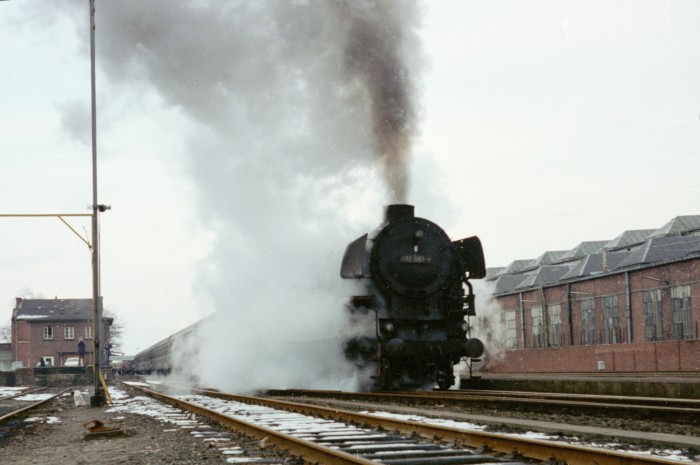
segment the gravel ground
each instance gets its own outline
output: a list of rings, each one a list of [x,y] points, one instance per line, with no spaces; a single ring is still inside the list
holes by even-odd
[[[3,457],[11,457],[14,465],[129,464],[202,464],[255,463],[300,465],[301,461],[267,446],[267,442],[251,439],[225,431],[205,421],[147,398],[129,393],[125,390],[113,388],[114,405],[100,408],[77,406],[73,394],[65,395],[46,408],[28,418],[15,422],[7,427],[0,426],[0,449]],[[544,415],[531,413],[468,409],[469,413],[573,424],[588,424],[605,427],[632,430],[663,432],[673,434],[700,435],[700,428],[693,425],[682,425],[651,421],[637,421],[566,415]],[[97,420],[106,426],[129,434],[122,437],[88,439],[90,432],[85,425],[90,426]],[[457,410],[450,406],[449,411]]]
[[[189,416],[183,421],[182,416],[170,411],[159,414],[154,413],[153,408],[144,407],[145,398],[136,397],[125,394],[115,396],[115,406],[96,408],[76,405],[73,394],[64,395],[50,406],[27,418],[0,429],[0,449],[3,457],[10,457],[12,465],[64,465],[81,464],[89,465],[136,464],[150,465],[171,464],[205,464],[250,463],[253,458],[259,463],[299,464],[299,461],[268,447],[265,440],[260,441],[233,434],[206,423],[202,419]],[[90,432],[85,425],[93,426],[95,420],[102,422],[105,427],[116,428],[130,435],[121,437],[86,439]]]

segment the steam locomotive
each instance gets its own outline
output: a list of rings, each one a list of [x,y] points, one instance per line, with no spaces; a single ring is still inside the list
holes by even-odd
[[[467,317],[475,315],[473,288],[468,279],[482,279],[486,274],[484,256],[480,240],[476,236],[452,242],[442,228],[431,221],[415,217],[413,205],[395,204],[386,207],[384,223],[371,234],[365,234],[348,245],[343,258],[340,273],[342,278],[359,280],[363,293],[352,298],[348,306],[355,324],[364,331],[349,338],[344,344],[345,356],[371,375],[370,388],[376,390],[424,388],[436,385],[441,389],[447,389],[454,384],[453,366],[465,358],[478,358],[483,354],[484,346],[479,339],[470,337],[471,328]]]

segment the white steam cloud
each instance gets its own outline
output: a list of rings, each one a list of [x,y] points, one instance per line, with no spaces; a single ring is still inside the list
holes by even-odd
[[[482,371],[487,371],[491,364],[497,363],[503,359],[506,350],[504,328],[501,320],[503,312],[498,301],[494,298],[495,284],[484,279],[471,281],[475,296],[476,317],[465,317],[471,326],[469,337],[477,338],[484,343],[485,351],[479,362],[473,362],[470,374],[470,366],[464,358],[459,364],[454,366],[454,373],[456,380],[455,389],[460,387],[459,379],[469,379],[470,375],[478,375]]]
[[[200,220],[218,236],[201,281],[213,299],[217,312],[203,329],[197,348],[196,373],[207,386],[231,389],[309,385],[341,386],[350,375],[337,344],[315,345],[312,353],[289,349],[291,342],[334,340],[347,329],[343,306],[352,291],[338,276],[344,245],[379,221],[383,204],[407,200],[410,148],[416,129],[415,84],[422,61],[418,31],[421,12],[414,1],[231,1],[122,0],[97,2],[96,26],[98,66],[118,86],[156,90],[167,105],[177,108],[197,127],[187,141],[190,172],[198,185]],[[70,2],[52,8],[66,8],[82,24],[87,10],[83,2]]]

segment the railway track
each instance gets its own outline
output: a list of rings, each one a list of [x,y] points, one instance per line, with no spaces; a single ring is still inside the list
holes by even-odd
[[[0,425],[11,422],[48,403],[57,397],[73,388],[63,389],[55,389],[39,388],[35,389],[26,390],[0,397]]]
[[[627,453],[462,429],[383,417],[369,414],[264,398],[233,395],[201,390],[192,393],[173,396],[135,386],[129,386],[165,402],[207,417],[220,424],[273,443],[279,448],[289,450],[291,454],[303,457],[305,461],[329,464],[372,464],[382,463],[398,465],[484,463],[518,464],[557,460],[571,465],[596,463],[601,465],[614,464],[670,464],[679,462],[655,457],[643,456]]]
[[[682,409],[700,409],[700,399],[659,398],[655,397],[631,396],[603,395],[545,392],[490,390],[472,390],[464,389],[451,391],[428,391],[411,393],[418,395],[424,395],[428,397],[450,397],[467,399],[476,397],[491,398],[525,399],[534,400],[577,402],[591,402],[605,404],[617,404],[621,405],[630,404],[637,406],[654,407],[668,407]]]
[[[564,411],[570,413],[580,413],[590,415],[613,415],[632,418],[650,418],[674,422],[700,423],[700,399],[664,399],[660,398],[548,393],[531,392],[471,390],[377,393],[304,390],[271,390],[264,393],[268,396],[302,398],[323,398],[380,403],[399,403],[403,402],[469,406],[490,406],[512,410],[539,412]]]

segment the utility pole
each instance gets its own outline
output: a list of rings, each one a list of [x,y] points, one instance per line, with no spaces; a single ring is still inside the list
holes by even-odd
[[[94,0],[89,0],[90,16],[91,86],[91,123],[92,145],[92,169],[93,187],[92,210],[92,239],[93,303],[93,318],[94,363],[93,367],[94,383],[94,395],[91,399],[91,406],[98,407],[106,404],[106,398],[100,377],[101,355],[100,348],[101,344],[102,316],[102,304],[100,283],[99,228],[98,215],[109,207],[98,204],[97,187],[97,153],[96,130],[96,94],[95,71],[95,9]]]

